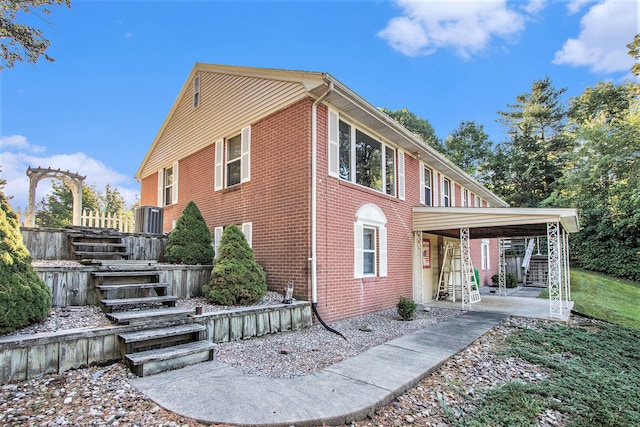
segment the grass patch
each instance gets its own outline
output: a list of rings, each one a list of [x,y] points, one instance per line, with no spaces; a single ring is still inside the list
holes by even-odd
[[[640,283],[619,279],[604,275],[583,270],[571,269],[571,298],[574,302],[573,311],[586,316],[609,322],[640,329]],[[546,289],[539,298],[548,298],[548,293]]]
[[[592,426],[596,425],[621,426],[640,426],[640,330],[612,324],[602,324],[595,328],[569,327],[558,324],[542,324],[542,330],[522,329],[509,335],[506,340],[507,346],[503,355],[521,358],[544,368],[550,373],[547,379],[537,382],[525,383],[518,381],[509,382],[498,388],[489,390],[473,402],[474,410],[469,413],[459,410],[462,416],[457,418],[449,416],[451,423],[458,426],[536,426],[538,415],[548,408],[562,412],[567,426]],[[451,408],[446,408],[445,413],[452,414]]]

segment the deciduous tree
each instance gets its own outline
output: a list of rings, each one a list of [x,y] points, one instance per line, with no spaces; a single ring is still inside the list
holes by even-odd
[[[454,130],[445,140],[445,155],[452,161],[466,172],[475,178],[479,178],[486,174],[492,152],[492,145],[488,135],[484,132],[484,128],[482,124],[478,124],[474,121],[462,121],[457,129]]]

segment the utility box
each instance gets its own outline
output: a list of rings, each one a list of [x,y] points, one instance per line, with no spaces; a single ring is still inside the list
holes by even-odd
[[[135,216],[135,232],[139,233],[154,234],[163,234],[163,208],[154,206],[141,206],[136,209]]]

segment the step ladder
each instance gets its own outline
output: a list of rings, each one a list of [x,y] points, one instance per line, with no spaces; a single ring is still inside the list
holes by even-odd
[[[470,261],[470,273],[466,280],[463,276],[461,261],[460,251],[459,247],[452,242],[446,242],[445,246],[442,266],[440,274],[438,289],[436,300],[444,299],[450,295],[452,302],[456,302],[456,295],[459,295],[464,303],[466,298],[470,304],[480,302],[481,298],[479,290],[479,284],[475,275],[473,264]]]

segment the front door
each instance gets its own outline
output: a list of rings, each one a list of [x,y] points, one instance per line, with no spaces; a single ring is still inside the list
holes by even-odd
[[[437,289],[439,272],[438,267],[439,262],[438,255],[438,237],[435,235],[423,233],[422,234],[420,259],[421,291],[421,302],[425,302],[433,300]]]

